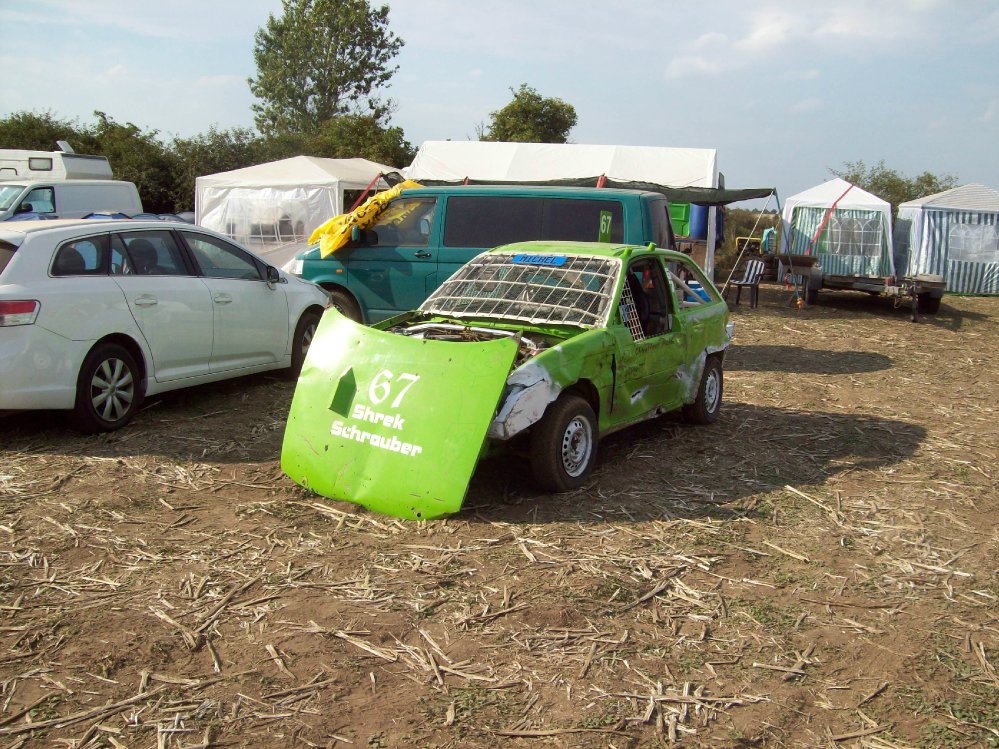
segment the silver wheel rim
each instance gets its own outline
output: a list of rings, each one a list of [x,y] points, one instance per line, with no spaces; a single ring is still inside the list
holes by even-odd
[[[302,338],[301,349],[303,356],[307,354],[310,348],[317,329],[317,324],[311,323],[305,327]]]
[[[705,408],[708,413],[714,413],[717,409],[720,401],[721,393],[721,380],[719,371],[713,368],[709,372],[705,381],[704,392],[704,402]]]
[[[96,370],[91,381],[91,400],[94,410],[99,417],[108,422],[113,422],[121,419],[127,414],[134,400],[135,384],[132,372],[123,360],[116,358],[110,358],[103,361]]]
[[[568,423],[564,432],[561,444],[561,457],[563,469],[569,477],[577,478],[583,474],[589,462],[593,447],[592,428],[588,420],[580,416],[576,416]]]

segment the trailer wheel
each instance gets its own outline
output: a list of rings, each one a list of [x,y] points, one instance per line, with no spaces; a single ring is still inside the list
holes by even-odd
[[[818,304],[819,294],[819,289],[811,287],[806,287],[805,294],[805,301],[807,305],[812,306]]]
[[[919,313],[932,315],[938,313],[943,297],[935,296],[930,292],[922,292],[917,295],[917,304]]]

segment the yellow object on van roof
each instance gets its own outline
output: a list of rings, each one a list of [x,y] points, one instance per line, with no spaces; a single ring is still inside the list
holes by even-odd
[[[360,206],[351,212],[335,216],[317,228],[309,238],[309,244],[320,241],[320,255],[324,258],[346,245],[350,239],[353,226],[363,229],[373,224],[385,209],[389,201],[398,196],[403,190],[423,187],[418,183],[408,179],[389,189],[371,196]]]

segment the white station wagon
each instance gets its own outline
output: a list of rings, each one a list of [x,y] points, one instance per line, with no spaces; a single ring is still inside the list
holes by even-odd
[[[195,226],[149,221],[58,220],[0,223],[0,410],[70,409],[73,425],[85,432],[113,431],[129,422],[147,395],[268,370],[285,369],[297,375],[329,296],[316,285],[281,272],[222,235]]]

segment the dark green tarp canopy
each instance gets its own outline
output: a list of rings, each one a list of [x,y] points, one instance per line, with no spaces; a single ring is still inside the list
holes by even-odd
[[[644,190],[661,193],[674,203],[691,203],[707,206],[719,206],[742,201],[768,197],[776,192],[776,188],[770,187],[737,189],[694,187],[671,187],[645,182],[619,181],[603,178],[602,187]],[[470,179],[463,181],[420,179],[420,183],[428,186],[469,184],[474,185],[493,185],[518,184],[564,186],[596,187],[601,182],[601,177],[588,177],[526,182],[495,181]]]

